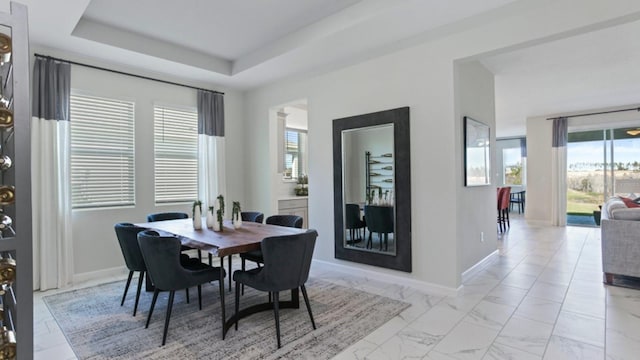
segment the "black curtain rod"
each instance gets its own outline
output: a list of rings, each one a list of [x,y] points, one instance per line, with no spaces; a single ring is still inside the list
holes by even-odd
[[[607,111],[590,113],[584,114],[572,115],[556,117],[548,118],[545,120],[552,120],[559,119],[565,117],[567,118],[572,117],[579,117],[595,115],[605,114],[622,112],[633,111],[639,111],[640,113],[640,107],[636,108],[630,108],[626,109],[616,110]]]
[[[68,60],[45,55],[37,54],[33,54],[37,57],[63,62],[71,64],[90,68],[114,73],[154,81],[163,83],[173,85],[199,90],[211,92],[223,95],[225,94],[222,92],[206,89],[196,87],[184,84],[153,78],[141,75],[134,74],[116,70],[106,68],[78,62]]]

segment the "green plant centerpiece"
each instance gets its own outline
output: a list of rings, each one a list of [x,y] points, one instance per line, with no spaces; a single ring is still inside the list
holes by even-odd
[[[232,204],[232,222],[234,226],[236,229],[241,227],[242,225],[241,210],[240,202],[238,201],[233,201]]]
[[[223,220],[225,208],[224,197],[220,194],[217,198],[219,204],[218,209],[216,212],[217,216],[217,220],[220,228],[220,231],[223,231]]]

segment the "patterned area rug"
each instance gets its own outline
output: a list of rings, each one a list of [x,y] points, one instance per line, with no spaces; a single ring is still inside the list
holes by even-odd
[[[135,294],[135,281],[133,281],[124,306],[119,307],[125,281],[121,281],[44,297],[44,300],[79,359],[329,359],[382,325],[408,307],[407,303],[341,286],[317,279],[310,279],[306,284],[317,329],[313,330],[301,295],[299,309],[281,309],[280,318],[282,349],[277,349],[273,311],[267,311],[252,315],[240,321],[238,332],[230,328],[225,340],[221,339],[220,307],[217,282],[203,286],[203,309],[198,312],[197,293],[194,288],[191,292],[191,302],[187,304],[184,290],[176,293],[166,345],[161,347],[162,334],[168,293],[161,293],[156,304],[149,328],[144,327],[153,293],[141,293],[140,303],[136,317],[131,316]],[[241,297],[240,308],[266,301],[268,295],[245,287],[245,294]],[[225,300],[227,317],[233,313],[234,293],[227,293]],[[280,299],[287,300],[290,295],[283,292]]]

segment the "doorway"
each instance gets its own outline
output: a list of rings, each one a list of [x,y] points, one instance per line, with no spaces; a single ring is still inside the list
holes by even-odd
[[[635,128],[609,129],[571,132],[568,135],[567,154],[567,225],[596,226],[599,222],[599,207],[609,196],[625,196],[638,197],[640,189],[636,189],[640,181],[640,132]]]

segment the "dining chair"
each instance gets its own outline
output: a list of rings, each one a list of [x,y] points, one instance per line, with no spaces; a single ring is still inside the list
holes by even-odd
[[[155,286],[154,292],[145,328],[148,328],[157,299],[160,291],[169,291],[169,295],[162,340],[162,345],[165,346],[174,299],[175,291],[197,286],[198,294],[199,309],[202,310],[201,285],[214,281],[219,282],[223,336],[224,336],[225,309],[224,300],[224,287],[223,282],[225,275],[224,269],[220,267],[213,267],[200,262],[194,262],[185,267],[180,261],[180,240],[175,236],[161,236],[157,231],[147,230],[138,234],[138,242],[149,274]]]
[[[235,329],[238,329],[239,315],[240,284],[246,285],[260,291],[269,292],[272,296],[278,348],[281,348],[279,309],[279,291],[301,289],[314,331],[316,327],[305,285],[308,277],[316,239],[318,235],[316,230],[310,229],[303,233],[292,235],[268,237],[261,241],[264,266],[246,271],[237,269],[232,276],[236,283],[235,306]]]
[[[243,221],[246,221],[258,223],[263,223],[264,218],[264,214],[261,212],[241,212],[241,217]]]
[[[303,222],[303,218],[299,216],[295,215],[271,215],[266,220],[266,224],[298,228],[302,228]],[[263,262],[262,251],[259,249],[240,254],[241,260],[241,268],[244,272],[246,264],[246,259],[255,262],[259,267]],[[242,289],[242,293],[244,293],[244,286]]]
[[[185,219],[189,218],[188,214],[183,212],[162,212],[160,213],[153,213],[147,215],[147,222],[153,222],[160,221],[181,219]],[[194,250],[190,247],[186,246],[181,246],[181,251],[185,251]],[[202,258],[201,250],[197,249],[198,259]],[[212,256],[213,255],[209,254],[209,265],[212,265]]]
[[[364,207],[366,227],[369,231],[368,239],[366,244],[366,248],[372,248],[372,234],[377,232],[379,241],[379,250],[383,251],[383,240],[384,242],[384,251],[388,251],[388,233],[394,233],[394,208],[391,206],[387,206],[367,205]]]
[[[357,204],[345,204],[345,227],[349,232],[350,236],[346,243],[354,244],[362,239],[360,235],[360,230],[366,228],[366,225],[362,218],[360,210],[360,206]]]
[[[510,228],[509,215],[510,189],[512,188],[508,187],[504,187],[498,188],[497,195],[497,210],[498,214],[497,221],[500,232],[505,232],[508,226]]]
[[[143,281],[147,268],[138,243],[137,238],[138,233],[148,229],[136,226],[130,223],[118,223],[114,226],[116,234],[126,265],[129,270],[128,278],[125,287],[121,302],[123,307],[126,297],[134,272],[140,272],[138,280],[136,296],[134,305],[133,316],[136,315]],[[180,259],[181,263],[185,266],[192,266],[199,260],[190,258],[185,254],[181,254]],[[186,288],[186,296],[188,302],[190,294]]]

